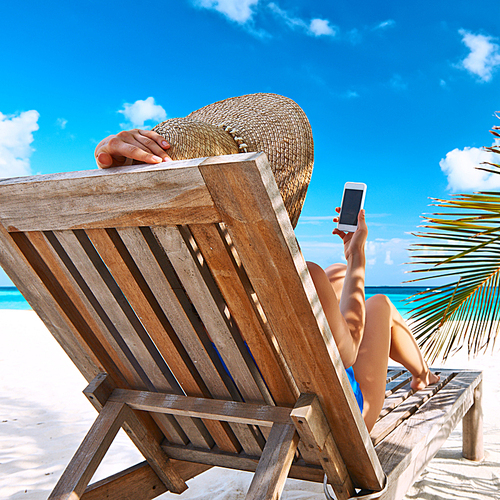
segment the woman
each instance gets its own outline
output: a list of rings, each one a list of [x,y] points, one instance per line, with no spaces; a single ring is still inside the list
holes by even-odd
[[[308,263],[308,267],[343,362],[350,376],[354,370],[355,379],[350,380],[356,395],[367,427],[371,430],[377,419],[384,403],[386,376],[389,357],[407,368],[412,375],[411,387],[416,390],[437,382],[439,377],[431,373],[407,325],[395,307],[385,295],[376,295],[365,301],[364,291],[365,271],[365,258],[364,249],[368,234],[364,209],[359,214],[357,231],[349,234],[334,228],[333,232],[343,240],[346,264],[334,264],[325,270],[313,263]],[[133,162],[156,164],[170,160],[169,150],[174,151],[175,143],[154,131],[135,129],[107,137],[100,142],[95,151],[96,164],[101,168],[129,165]],[[281,187],[280,182],[286,184],[286,179],[277,180],[287,207],[286,189]],[[292,215],[289,210],[290,218],[296,222],[298,212]],[[241,150],[242,137],[237,136]],[[302,199],[306,195],[303,188]]]

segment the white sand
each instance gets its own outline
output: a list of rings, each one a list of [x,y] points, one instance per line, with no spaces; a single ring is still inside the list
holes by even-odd
[[[81,391],[87,386],[84,379],[35,314],[30,311],[2,311],[0,318],[0,499],[43,500],[48,496],[97,414]],[[493,358],[490,354],[469,362],[465,356],[457,356],[446,364],[450,367],[474,367],[484,370],[484,435],[486,458],[479,464],[461,458],[461,425],[455,430],[440,451],[408,493],[406,499],[500,499],[500,362],[500,353]],[[226,500],[243,498],[251,480],[251,474],[215,468],[189,482],[190,488],[182,495],[181,499]],[[143,460],[141,456],[125,434],[121,433],[115,441],[93,479],[100,479]],[[324,500],[320,485],[288,479],[282,499]],[[180,498],[176,495],[164,494],[161,498]]]

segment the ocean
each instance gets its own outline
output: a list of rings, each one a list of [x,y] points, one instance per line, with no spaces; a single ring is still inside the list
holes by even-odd
[[[367,298],[376,294],[383,294],[388,296],[399,311],[406,318],[412,306],[405,303],[404,300],[414,294],[426,289],[421,287],[389,286],[391,287],[366,287],[365,291]],[[31,307],[18,290],[14,287],[0,287],[0,309],[31,310]]]

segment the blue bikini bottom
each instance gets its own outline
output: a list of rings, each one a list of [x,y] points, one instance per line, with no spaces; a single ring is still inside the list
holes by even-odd
[[[352,367],[350,367],[346,369],[346,371],[347,375],[355,396],[357,402],[361,412],[362,412],[363,408],[363,396],[359,385],[355,378],[354,372]]]
[[[361,412],[362,412],[363,408],[363,396],[359,385],[355,378],[353,369],[350,367],[346,369],[347,375],[355,396],[357,402]],[[212,341],[212,346],[214,347],[217,354],[227,374],[233,379],[214,343]],[[245,341],[245,344],[248,351],[253,358],[252,354],[248,346]]]

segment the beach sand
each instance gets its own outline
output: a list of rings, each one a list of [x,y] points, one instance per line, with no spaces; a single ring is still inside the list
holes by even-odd
[[[46,499],[95,418],[97,413],[81,392],[88,384],[33,311],[0,310],[0,500],[39,500]],[[482,463],[469,462],[461,457],[461,424],[456,429],[407,495],[406,499],[500,499],[500,353],[493,356],[488,354],[471,361],[462,353],[449,360],[446,367],[472,367],[484,370],[484,394],[483,398],[485,459]],[[190,488],[182,495],[182,499],[226,500],[244,498],[253,474],[214,468],[188,483]],[[121,431],[95,475],[93,482],[144,460],[126,435]],[[321,485],[288,479],[282,499],[324,500]],[[165,494],[159,499],[178,498],[177,494]]]

